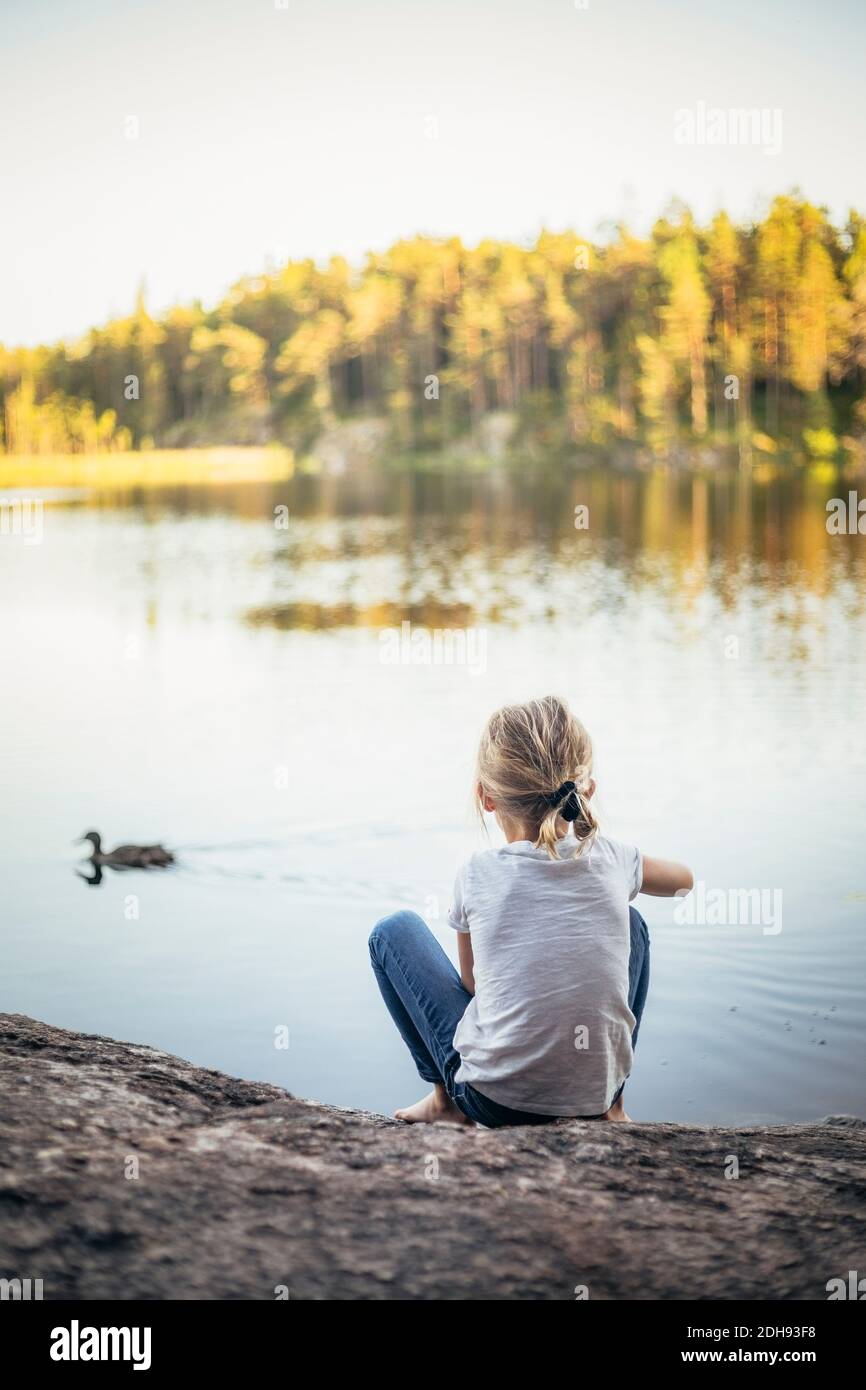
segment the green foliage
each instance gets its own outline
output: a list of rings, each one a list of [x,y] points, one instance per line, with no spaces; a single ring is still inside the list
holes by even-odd
[[[514,419],[514,437],[546,448],[639,439],[661,448],[671,438],[734,440],[759,433],[824,454],[833,441],[866,425],[866,221],[854,211],[843,229],[831,226],[824,211],[791,194],[775,199],[762,222],[739,228],[722,212],[703,230],[682,205],[671,208],[645,240],[620,227],[611,241],[594,246],[570,233],[544,233],[529,247],[488,240],[471,249],[458,241],[416,237],[370,257],[357,272],[339,257],[320,267],[308,259],[239,281],[217,307],[177,306],[157,320],[150,316],[140,295],[133,314],[92,330],[79,342],[32,349],[0,349],[0,419],[7,453],[103,452],[131,447],[284,442],[304,453],[321,434],[356,416],[385,417],[397,450],[435,450],[480,432],[487,417]]]

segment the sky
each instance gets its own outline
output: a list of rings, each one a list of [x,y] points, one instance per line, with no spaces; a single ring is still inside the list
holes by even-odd
[[[645,232],[675,195],[704,220],[723,205],[740,220],[758,215],[774,194],[797,188],[842,220],[852,205],[866,212],[866,98],[862,77],[866,21],[864,0],[544,0],[31,0],[0,0],[3,81],[0,96],[0,339],[7,346],[75,339],[93,325],[130,310],[142,283],[152,313],[195,298],[212,305],[239,278],[286,258],[345,256],[354,261],[414,233],[527,241],[543,227],[598,236],[617,219]],[[763,112],[764,130],[750,143],[734,142],[726,113],[741,107]],[[698,140],[715,118],[715,143]]]

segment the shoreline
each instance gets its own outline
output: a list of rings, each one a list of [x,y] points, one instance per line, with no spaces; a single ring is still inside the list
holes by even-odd
[[[0,1015],[0,1083],[5,1099],[0,1125],[0,1275],[43,1279],[45,1299],[492,1299],[496,1300],[653,1299],[823,1299],[861,1262],[866,1229],[866,1121],[841,1115],[821,1122],[736,1129],[657,1123],[606,1126],[586,1120],[498,1131],[447,1126],[410,1127],[378,1115],[301,1100],[272,1085],[236,1079],[147,1047],[53,1027],[22,1015]]]

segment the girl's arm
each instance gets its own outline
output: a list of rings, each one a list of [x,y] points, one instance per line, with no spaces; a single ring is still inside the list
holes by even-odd
[[[458,954],[461,980],[465,989],[471,994],[475,995],[474,960],[470,933],[461,931],[458,935]]]
[[[670,861],[644,857],[643,862],[643,879],[640,891],[648,895],[666,897],[685,894],[692,889],[694,882],[692,873],[686,866]]]

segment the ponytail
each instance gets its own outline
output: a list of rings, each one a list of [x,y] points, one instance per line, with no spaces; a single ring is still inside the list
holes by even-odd
[[[551,696],[525,704],[506,707],[496,712],[487,723],[479,750],[476,779],[478,811],[483,813],[483,796],[489,795],[505,815],[532,829],[535,848],[543,848],[551,858],[558,858],[559,820],[572,823],[576,840],[575,857],[581,856],[598,836],[599,826],[590,802],[594,787],[592,777],[592,745],[587,731],[561,698]]]

